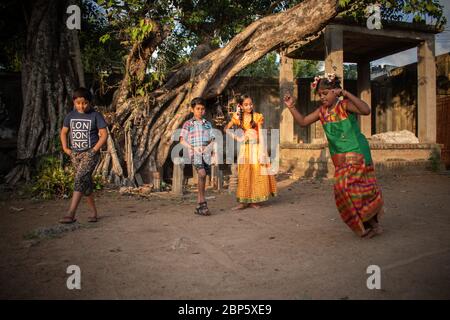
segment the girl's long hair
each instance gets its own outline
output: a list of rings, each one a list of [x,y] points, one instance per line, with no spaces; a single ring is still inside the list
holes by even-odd
[[[244,117],[243,119],[244,114],[243,107],[242,105],[245,99],[250,98],[251,100],[251,97],[250,96],[246,94],[242,94],[237,97],[237,102],[241,107],[241,111],[239,115],[240,125],[241,128],[244,129]],[[254,109],[252,107],[251,116],[251,120],[250,125],[253,130],[256,126],[256,124],[253,118],[254,113]]]

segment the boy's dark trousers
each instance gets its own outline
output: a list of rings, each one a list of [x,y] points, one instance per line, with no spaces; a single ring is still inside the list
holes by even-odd
[[[79,152],[73,150],[70,157],[75,171],[74,186],[74,191],[82,192],[85,196],[89,196],[93,191],[93,182],[92,175],[95,168],[100,158],[100,153],[96,152],[92,149],[87,150]]]

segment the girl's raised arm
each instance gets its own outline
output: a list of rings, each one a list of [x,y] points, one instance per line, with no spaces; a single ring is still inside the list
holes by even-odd
[[[348,99],[347,110],[362,115],[369,115],[371,111],[370,108],[367,103],[366,103],[359,98],[355,96],[349,92],[343,89],[334,89],[334,90],[337,95],[341,95]]]
[[[294,120],[301,126],[307,126],[319,120],[319,114],[320,108],[318,108],[314,111],[306,116],[303,116],[295,107],[294,103],[294,99],[288,94],[284,96],[284,101],[289,110],[293,116]]]

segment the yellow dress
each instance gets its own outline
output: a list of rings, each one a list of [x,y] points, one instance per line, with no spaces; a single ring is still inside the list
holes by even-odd
[[[256,203],[268,200],[270,196],[276,196],[276,183],[274,175],[270,175],[268,170],[269,166],[268,164],[259,164],[259,154],[258,127],[252,129],[250,125],[250,119],[244,120],[244,121],[243,129],[246,137],[245,142],[241,142],[238,159],[238,172],[237,201],[241,203]],[[253,119],[256,124],[263,124],[264,118],[262,114],[254,112]],[[234,117],[232,117],[232,124],[239,126],[240,120]]]

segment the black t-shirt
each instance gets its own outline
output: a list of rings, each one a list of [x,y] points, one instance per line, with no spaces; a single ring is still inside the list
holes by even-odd
[[[75,151],[85,151],[95,146],[99,139],[98,130],[107,127],[107,124],[102,115],[98,112],[91,109],[85,113],[80,113],[74,109],[68,114],[67,114],[64,120],[63,126],[69,128],[71,149]]]

